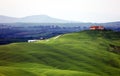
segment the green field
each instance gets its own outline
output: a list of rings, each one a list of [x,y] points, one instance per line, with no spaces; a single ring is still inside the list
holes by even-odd
[[[80,32],[72,33],[61,35],[58,37],[54,37],[47,40],[43,40],[35,42],[27,43],[28,42],[18,43],[14,43],[6,45],[1,45],[0,48],[0,76],[120,76],[120,32],[106,31],[84,31]]]

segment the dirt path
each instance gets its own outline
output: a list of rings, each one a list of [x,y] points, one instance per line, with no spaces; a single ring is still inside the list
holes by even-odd
[[[60,37],[62,35],[59,35],[55,37],[52,39],[56,39]],[[49,40],[50,39],[45,40],[48,42]]]
[[[59,35],[54,38],[55,39],[56,39],[60,37],[62,35]]]

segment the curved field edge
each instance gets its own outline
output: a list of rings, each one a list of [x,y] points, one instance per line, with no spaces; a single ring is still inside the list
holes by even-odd
[[[7,67],[5,68],[0,69],[0,76],[98,76],[100,75],[85,72],[76,71],[66,70],[52,69],[46,69],[32,68],[26,69],[28,68],[24,69],[26,68],[22,69],[19,69],[11,67],[12,68],[8,67],[10,68]]]

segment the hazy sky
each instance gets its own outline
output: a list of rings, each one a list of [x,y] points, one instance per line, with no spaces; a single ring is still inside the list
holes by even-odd
[[[39,15],[43,14],[48,15],[52,17],[68,20],[71,20],[85,22],[105,22],[116,21],[120,21],[120,0],[0,0],[0,15],[5,15],[15,17],[22,17],[32,15]]]

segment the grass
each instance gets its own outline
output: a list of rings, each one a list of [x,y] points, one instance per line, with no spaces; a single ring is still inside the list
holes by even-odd
[[[50,40],[42,40],[37,42],[27,43],[14,43],[6,45],[1,45],[0,48],[0,76],[119,76],[120,74],[120,57],[119,48],[117,48],[117,52],[114,52],[114,48],[109,45],[113,45],[119,47],[120,45],[120,34],[119,32],[107,31],[83,31],[81,32],[65,34],[58,37],[60,38],[55,39],[54,37],[49,39]]]

